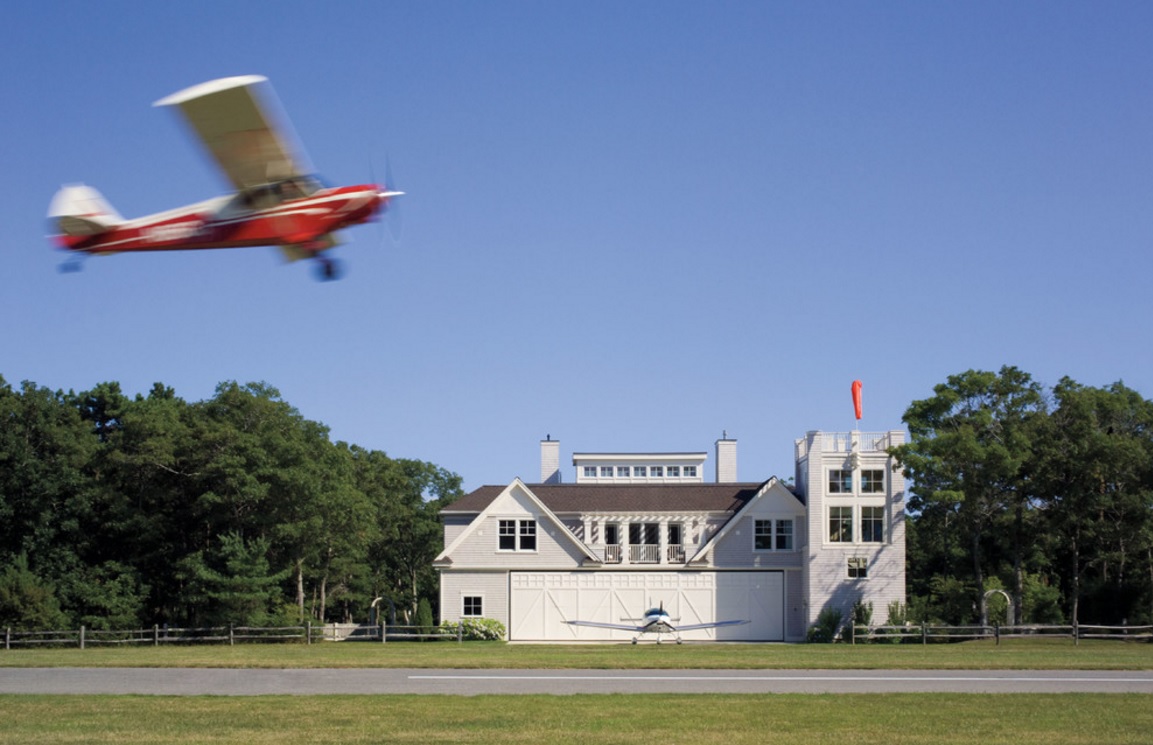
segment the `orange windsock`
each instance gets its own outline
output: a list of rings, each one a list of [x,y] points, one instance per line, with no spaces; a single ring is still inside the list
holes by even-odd
[[[859,380],[854,380],[851,387],[855,413],[855,416],[858,421],[862,418],[862,401],[861,397],[862,387],[862,382]]]

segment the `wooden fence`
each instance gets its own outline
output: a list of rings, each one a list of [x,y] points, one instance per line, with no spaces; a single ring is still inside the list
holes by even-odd
[[[980,639],[994,639],[998,645],[1002,639],[1051,637],[1071,639],[1075,645],[1082,639],[1104,639],[1148,642],[1153,641],[1153,626],[1051,625],[1027,625],[1005,626],[996,625],[950,626],[921,624],[900,626],[874,626],[850,625],[847,629],[850,643],[887,642],[914,643],[919,640],[922,644]]]
[[[388,641],[463,640],[463,627],[459,625],[455,630],[399,625],[307,624],[303,626],[271,627],[239,627],[181,628],[154,626],[150,629],[118,630],[99,630],[82,627],[72,630],[48,631],[22,631],[5,628],[3,640],[5,650],[22,647],[49,646],[80,647],[131,645],[161,646],[172,644],[302,643],[310,644],[316,641],[365,641],[383,643]]]

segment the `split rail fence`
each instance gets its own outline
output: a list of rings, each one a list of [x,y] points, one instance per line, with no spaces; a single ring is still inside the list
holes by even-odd
[[[337,624],[315,625],[307,624],[303,626],[271,627],[244,627],[178,628],[154,626],[150,629],[122,630],[96,630],[82,626],[78,629],[54,631],[23,631],[4,628],[3,642],[5,650],[23,647],[48,646],[79,647],[132,645],[159,646],[177,644],[298,643],[311,644],[318,641],[362,641],[384,643],[390,641],[463,640],[463,626],[451,631],[416,626]]]
[[[847,628],[850,643],[893,642],[922,644],[980,639],[993,639],[998,645],[1002,639],[1017,638],[1069,638],[1077,645],[1081,639],[1102,639],[1153,642],[1153,626],[1052,625],[992,625],[950,626],[922,624],[899,626],[874,626],[852,625]]]

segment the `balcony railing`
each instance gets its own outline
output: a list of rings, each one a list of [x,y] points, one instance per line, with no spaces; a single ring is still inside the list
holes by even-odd
[[[611,544],[603,546],[603,560],[605,564],[618,564],[623,563],[623,557],[627,555],[628,563],[635,564],[683,564],[686,560],[685,546],[680,544],[669,544],[664,547],[664,561],[662,562],[661,546],[654,544],[635,544],[626,546]],[[622,550],[628,548],[627,552]]]
[[[643,563],[649,564],[660,563],[660,546],[655,544],[638,544],[629,546],[629,553],[630,563],[638,564]]]
[[[621,545],[606,545],[604,548],[604,563],[621,563]]]

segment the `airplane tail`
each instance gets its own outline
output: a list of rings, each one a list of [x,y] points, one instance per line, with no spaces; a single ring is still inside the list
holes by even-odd
[[[71,247],[94,235],[98,235],[114,228],[125,221],[111,206],[95,188],[80,184],[63,186],[56,194],[50,204],[48,215],[58,233],[57,239],[64,247]]]

